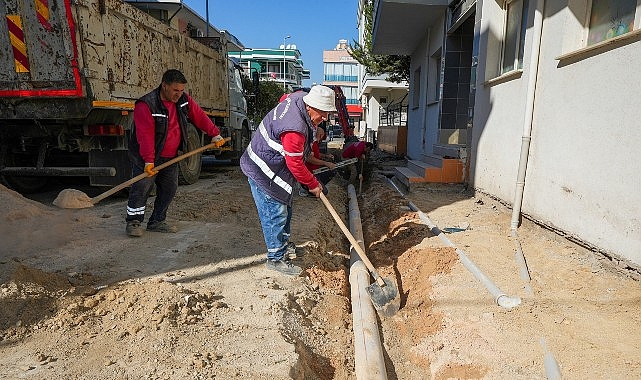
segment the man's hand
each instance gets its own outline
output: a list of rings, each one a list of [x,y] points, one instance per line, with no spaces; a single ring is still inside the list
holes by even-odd
[[[215,143],[216,148],[219,148],[225,144],[225,140],[222,136],[218,135],[217,135],[212,138],[212,143]]]
[[[158,171],[154,170],[154,163],[145,163],[144,170],[149,176],[153,176],[158,173],[156,172]]]
[[[336,164],[331,162],[325,161],[324,164],[328,169],[333,170],[336,168]]]
[[[323,190],[323,188],[321,184],[320,183],[318,184],[320,185],[313,189],[311,189],[308,191],[314,195],[314,196],[318,198],[322,192]]]

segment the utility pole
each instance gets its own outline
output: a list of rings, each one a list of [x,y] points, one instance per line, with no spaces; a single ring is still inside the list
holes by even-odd
[[[283,38],[283,90],[286,91],[286,83],[285,79],[286,71],[286,39],[288,39],[292,36],[288,35]]]

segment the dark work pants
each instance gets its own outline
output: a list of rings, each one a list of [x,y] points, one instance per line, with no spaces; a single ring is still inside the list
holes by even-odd
[[[165,220],[168,208],[172,201],[176,193],[178,185],[178,164],[175,163],[161,170],[155,175],[151,177],[147,177],[131,185],[128,199],[126,221],[132,221],[136,220],[142,222],[144,219],[147,200],[154,184],[156,185],[156,196],[152,213],[148,223],[160,222]],[[132,163],[132,174],[134,177],[144,172],[144,168]],[[161,158],[156,162],[159,165],[170,160],[170,158]]]
[[[331,181],[331,179],[335,176],[336,172],[335,170],[329,170],[316,174],[315,175],[315,176],[319,182],[321,182],[323,186],[327,185],[327,183]]]

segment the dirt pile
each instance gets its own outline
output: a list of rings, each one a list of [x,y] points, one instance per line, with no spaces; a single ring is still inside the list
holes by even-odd
[[[204,171],[198,184],[181,186],[168,215],[179,227],[178,234],[148,234],[133,240],[124,234],[125,198],[112,197],[92,208],[66,211],[30,201],[15,193],[0,187],[1,236],[0,267],[0,379],[214,379],[354,379],[353,336],[348,284],[349,244],[319,199],[295,196],[291,238],[301,251],[295,262],[305,270],[300,277],[290,278],[265,269],[265,251],[262,233],[246,178],[237,167],[214,167]],[[565,378],[632,378],[641,371],[641,331],[633,327],[641,324],[640,283],[609,266],[606,260],[526,221],[518,230],[533,281],[526,285],[514,260],[514,242],[509,234],[511,211],[500,203],[457,186],[417,186],[404,198],[390,186],[383,175],[399,162],[377,153],[371,159],[370,175],[359,198],[366,252],[383,277],[394,278],[401,294],[401,309],[393,317],[379,319],[389,379],[506,378],[545,378],[543,340],[555,356]],[[441,228],[466,226],[448,237],[506,294],[519,296],[524,302],[514,309],[502,309],[478,280],[462,266],[455,250],[441,243],[407,206],[411,200]],[[345,183],[338,175],[330,184],[329,200],[343,218],[347,219]]]
[[[69,228],[66,226],[70,223],[69,215],[54,213],[50,207],[28,199],[0,184],[0,228],[2,235],[0,242],[0,252],[5,258],[25,253],[34,249],[45,249],[58,246],[68,240]]]

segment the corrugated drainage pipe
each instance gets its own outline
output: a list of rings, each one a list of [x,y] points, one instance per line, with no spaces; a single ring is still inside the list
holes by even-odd
[[[370,274],[366,266],[360,259],[354,248],[351,248],[349,281],[351,288],[351,295],[353,322],[355,359],[355,370],[356,378],[360,380],[371,379],[387,379],[384,357],[379,334],[379,328],[377,322],[376,313],[366,289],[370,284]],[[364,252],[363,235],[359,208],[355,189],[353,185],[348,185],[349,203],[349,227],[352,234]]]

